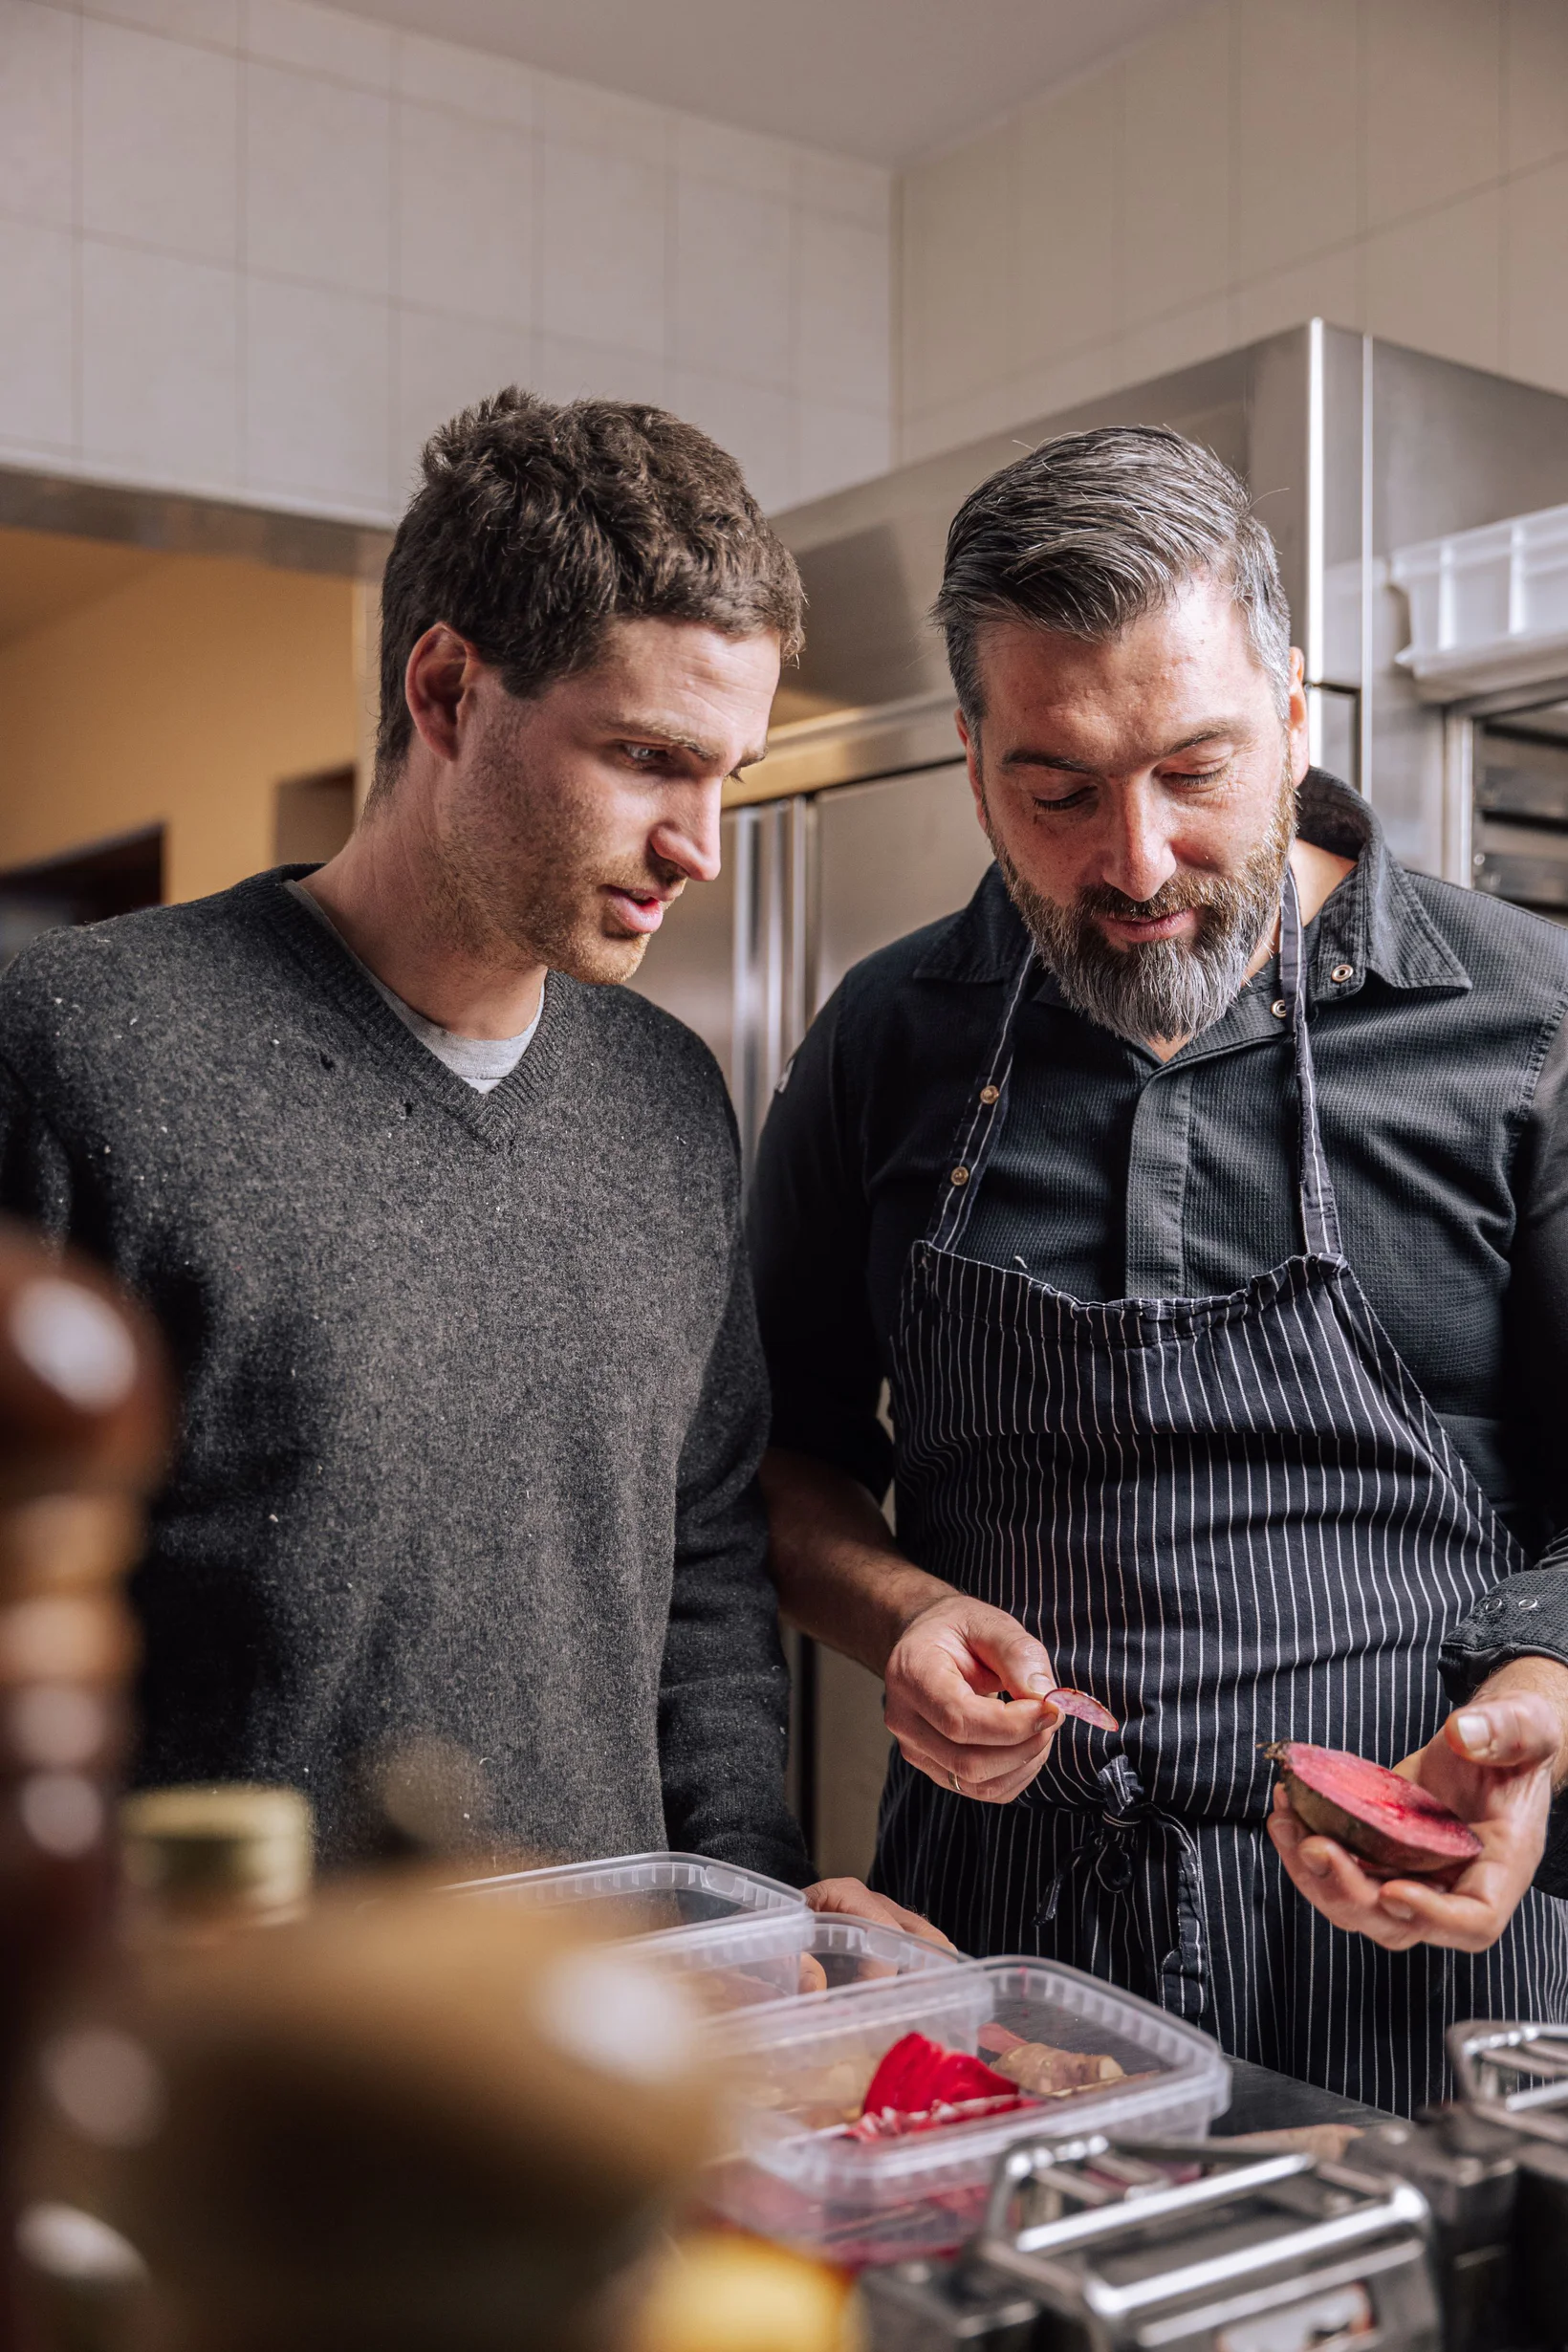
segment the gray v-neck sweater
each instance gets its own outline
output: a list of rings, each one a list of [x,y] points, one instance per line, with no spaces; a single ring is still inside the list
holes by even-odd
[[[351,1859],[372,1843],[365,1768],[388,1744],[434,1736],[466,1750],[483,1785],[475,1844],[575,1857],[676,1844],[803,1881],[809,1865],[782,1796],[787,1690],[753,1473],[769,1413],[740,1234],[734,1126],[717,1066],[692,1034],[632,992],[550,977],[538,1031],[514,1071],[490,1094],[475,1093],[413,1037],[339,944],[282,885],[298,868],[257,877],[216,898],[46,936],[0,982],[0,1205],[86,1247],[149,1302],[170,1341],[183,1397],[182,1433],[133,1592],[145,1644],[136,1773],[142,1782],[250,1776],[296,1782],[316,1798],[327,1859]]]

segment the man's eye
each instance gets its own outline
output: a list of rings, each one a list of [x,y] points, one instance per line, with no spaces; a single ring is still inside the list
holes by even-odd
[[[1177,785],[1197,784],[1210,780],[1223,774],[1228,763],[1223,761],[1202,769],[1165,772],[1165,780]]]
[[[1057,811],[1077,807],[1089,797],[1089,786],[1080,785],[1055,795],[1036,794],[1033,795],[1034,808],[1045,811]]]

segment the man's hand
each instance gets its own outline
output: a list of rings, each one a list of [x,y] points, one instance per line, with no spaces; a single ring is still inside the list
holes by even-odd
[[[1040,1702],[1056,1683],[1050,1654],[1013,1617],[962,1594],[948,1590],[910,1619],[891,1651],[884,1669],[884,1720],[905,1759],[942,1787],[988,1803],[1008,1803],[1033,1781],[1045,1762],[1062,1715]]]
[[[884,1681],[884,1719],[904,1758],[943,1788],[991,1803],[1009,1802],[1033,1781],[1044,1763],[1061,1715],[1039,1700],[1056,1682],[1048,1651],[1010,1615],[968,1597],[904,1557],[871,1494],[846,1474],[806,1456],[773,1448],[763,1462],[762,1480],[770,1513],[773,1567],[785,1615],[804,1631],[860,1662]]]
[[[1568,1670],[1544,1659],[1526,1659],[1501,1668],[1428,1744],[1395,1768],[1437,1797],[1475,1831],[1483,1849],[1446,1890],[1418,1879],[1377,1881],[1336,1840],[1310,1832],[1292,1811],[1282,1786],[1276,1789],[1268,1830],[1295,1886],[1334,1924],[1398,1951],[1422,1942],[1473,1953],[1495,1944],[1533,1879],[1541,1856],[1554,1784],[1568,1771]]]
[[[860,1918],[875,1925],[891,1927],[949,1949],[955,1949],[945,1935],[927,1920],[866,1887],[860,1881],[851,1878],[836,1878],[819,1882],[804,1890],[806,1904],[815,1911]]]

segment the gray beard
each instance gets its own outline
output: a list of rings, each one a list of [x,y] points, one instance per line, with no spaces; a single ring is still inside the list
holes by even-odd
[[[1233,876],[1178,875],[1148,902],[1137,903],[1107,885],[1092,886],[1066,907],[1045,898],[1021,875],[993,831],[990,837],[1008,889],[1068,1005],[1086,1018],[1132,1042],[1195,1037],[1221,1019],[1240,994],[1253,955],[1278,911],[1295,819],[1295,792],[1288,777],[1269,835]],[[1199,929],[1193,941],[1151,941],[1118,948],[1110,943],[1094,919],[1097,914],[1157,917],[1190,907],[1199,910]]]

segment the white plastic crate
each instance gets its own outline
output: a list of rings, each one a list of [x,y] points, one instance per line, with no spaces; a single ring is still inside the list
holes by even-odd
[[[734,2077],[737,2156],[714,2171],[708,2202],[732,2221],[854,2266],[935,2254],[960,2245],[977,2226],[997,2157],[1013,2141],[1048,2131],[1200,2136],[1230,2102],[1230,2069],[1216,2044],[1192,2027],[1100,1980],[1037,1959],[971,1960],[887,1984],[865,1983],[810,1998],[753,2009],[729,2019],[719,2033]],[[872,2066],[904,2034],[921,2033],[948,2048],[973,2053],[991,2023],[1030,2041],[1113,2058],[1125,2069],[1124,2079],[1049,2099],[1030,2097],[1013,2110],[904,2137],[863,2142],[849,2137],[847,2125]],[[824,2125],[819,2116],[842,2093],[845,2121]]]
[[[1397,658],[1430,693],[1455,695],[1557,674],[1568,664],[1568,506],[1560,506],[1396,550],[1390,561],[1390,577],[1409,599],[1410,643]]]

